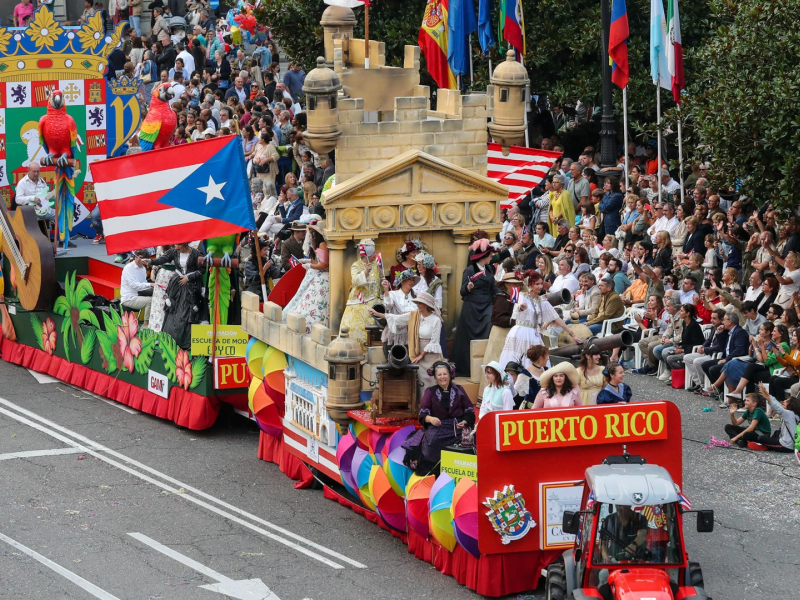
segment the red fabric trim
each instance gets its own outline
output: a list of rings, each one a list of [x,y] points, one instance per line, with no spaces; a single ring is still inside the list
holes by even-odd
[[[259,437],[258,458],[262,460],[276,464],[283,473],[291,479],[297,482],[293,485],[297,489],[302,489],[309,488],[312,484],[314,480],[312,473],[306,465],[299,459],[290,453],[286,448],[282,437],[278,438],[268,435],[261,431]]]
[[[50,375],[70,384],[121,403],[141,411],[173,422],[180,426],[195,430],[202,430],[211,427],[216,420],[219,410],[219,400],[215,397],[205,397],[176,386],[171,387],[169,398],[163,398],[141,388],[111,376],[65,360],[59,357],[49,355],[42,350],[0,338],[0,357],[8,362]]]
[[[490,555],[482,555],[477,559],[464,549],[457,545],[452,554],[433,539],[425,540],[410,528],[408,534],[402,534],[389,530],[376,513],[368,510],[325,486],[323,489],[325,498],[337,502],[390,532],[408,546],[408,551],[419,559],[431,564],[441,573],[454,577],[457,582],[484,596],[497,597],[536,589],[539,581],[541,570],[561,556],[561,551],[536,551]]]

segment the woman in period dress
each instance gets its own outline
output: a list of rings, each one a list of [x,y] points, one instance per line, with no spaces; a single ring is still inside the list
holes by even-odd
[[[329,309],[330,293],[330,283],[328,267],[328,253],[327,246],[324,236],[324,221],[315,221],[308,224],[308,234],[311,250],[315,258],[301,260],[307,272],[295,295],[283,311],[284,321],[289,313],[296,313],[306,318],[306,333],[310,334],[312,324],[319,323],[327,327],[330,321]]]
[[[174,264],[165,264],[160,267],[154,266],[153,270],[157,270],[150,315],[149,328],[154,331],[159,332],[162,330],[166,313],[165,312],[167,295],[166,291],[170,281],[176,274],[176,270]],[[156,258],[160,257],[172,248],[171,244],[163,246],[159,246],[156,251]]]
[[[437,307],[441,312],[443,305],[443,283],[441,277],[437,274],[436,262],[434,256],[425,251],[420,251],[415,258],[420,278],[418,283],[412,288],[415,294],[426,292],[432,295],[435,299]],[[440,330],[440,336],[439,343],[442,348],[443,356],[446,356],[446,333],[445,328],[443,325]]]
[[[584,351],[581,356],[578,370],[578,384],[580,388],[581,403],[583,406],[596,404],[597,395],[606,383],[604,378],[602,365],[600,364],[601,358],[601,354],[599,348],[595,345],[591,343]]]
[[[522,282],[513,271],[504,275],[499,285],[500,290],[494,295],[491,319],[492,326],[484,355],[483,364],[487,364],[500,356],[510,329],[514,324],[512,317],[514,305],[511,301],[511,296],[516,288],[518,294]],[[486,381],[482,377],[481,390],[486,386]],[[505,364],[501,365],[505,368]]]
[[[381,282],[382,276],[377,260],[374,240],[367,238],[361,240],[358,245],[358,258],[351,266],[351,288],[340,326],[349,328],[349,336],[360,343],[363,349],[366,349],[367,336],[366,327],[375,324],[369,310],[381,296]]]
[[[186,243],[181,243],[165,252],[159,257],[148,262],[149,264],[158,266],[170,264],[174,266],[175,274],[170,280],[166,289],[165,314],[162,331],[170,335],[182,349],[189,350],[191,343],[191,324],[200,324],[204,311],[204,303],[201,291],[203,274],[198,265],[201,254],[198,250],[192,248]]]
[[[533,408],[561,408],[581,405],[580,390],[578,383],[579,374],[570,362],[565,361],[560,363],[544,372],[540,379],[541,388],[534,402]]]
[[[514,401],[514,393],[508,385],[509,381],[504,369],[497,361],[493,361],[484,366],[484,375],[488,384],[484,390],[480,410],[479,418],[483,418],[486,415],[492,412],[504,410],[512,410],[515,408]]]
[[[388,276],[389,282],[393,284],[398,274],[403,271],[407,270],[411,270],[414,274],[418,274],[417,267],[416,256],[420,249],[421,244],[418,245],[415,241],[408,241],[397,251],[398,263],[390,268]]]
[[[529,292],[520,295],[519,301],[514,305],[512,316],[515,323],[507,337],[499,361],[501,365],[511,361],[520,362],[526,369],[530,362],[526,355],[528,350],[532,345],[543,345],[542,333],[550,323],[554,323],[570,336],[576,344],[582,342],[567,326],[549,302],[540,296],[543,288],[543,281],[541,275],[535,271],[529,270],[524,273],[523,281],[527,282]]]
[[[415,295],[412,288],[419,280],[419,276],[410,270],[406,270],[399,273],[394,280],[395,289],[391,289],[388,281],[384,280],[380,283],[383,287],[383,303],[386,310],[384,315],[371,308],[369,310],[370,314],[378,318],[384,318],[385,314],[401,315],[417,310],[417,306],[414,302]],[[394,320],[387,320],[387,324],[384,328],[381,338],[384,344],[384,349],[387,355],[393,345],[408,345],[408,320],[396,319]]]
[[[574,225],[575,221],[574,205],[570,193],[564,189],[564,177],[561,175],[553,175],[553,191],[549,193],[550,199],[548,214],[550,233],[554,238],[558,237],[558,222],[563,219],[567,222],[570,227]]]
[[[411,301],[417,306],[417,310],[409,311],[399,315],[391,314],[381,314],[372,309],[370,313],[379,318],[386,318],[388,328],[397,329],[400,324],[407,329],[408,352],[411,363],[419,365],[417,372],[417,378],[422,388],[427,388],[435,384],[435,378],[427,372],[435,363],[442,360],[442,348],[439,342],[439,336],[442,326],[441,312],[437,306],[434,297],[426,292],[420,292]]]
[[[404,463],[420,475],[434,473],[438,475],[442,449],[454,444],[461,438],[461,429],[474,426],[475,420],[475,413],[473,405],[463,388],[453,382],[455,375],[455,366],[445,361],[439,361],[434,364],[430,371],[437,383],[426,390],[422,398],[419,415],[419,420],[424,427],[410,436],[403,444],[406,454]]]
[[[488,339],[491,329],[491,316],[495,290],[494,269],[490,264],[492,253],[489,239],[482,238],[474,241],[470,246],[470,264],[463,273],[460,293],[463,303],[457,327],[453,348],[453,358],[459,376],[469,376],[471,367],[470,341]]]

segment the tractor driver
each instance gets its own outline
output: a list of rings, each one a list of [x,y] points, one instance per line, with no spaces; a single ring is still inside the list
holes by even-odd
[[[603,563],[613,563],[619,560],[633,560],[640,555],[640,551],[644,548],[648,531],[648,523],[646,518],[640,513],[633,510],[631,506],[623,505],[616,505],[616,512],[612,513],[604,520],[600,534],[600,548]]]

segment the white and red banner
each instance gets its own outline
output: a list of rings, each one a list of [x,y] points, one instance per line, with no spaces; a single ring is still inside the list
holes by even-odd
[[[552,151],[515,146],[511,146],[508,155],[503,155],[501,145],[491,142],[488,146],[488,156],[487,177],[507,186],[509,190],[509,202],[500,206],[506,208],[516,204],[533,189],[539,185],[556,161],[561,158],[563,153]]]

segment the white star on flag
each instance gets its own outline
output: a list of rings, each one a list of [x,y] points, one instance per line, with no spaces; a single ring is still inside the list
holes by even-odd
[[[213,176],[209,176],[209,182],[207,186],[196,188],[200,191],[206,194],[206,204],[210,203],[212,200],[216,199],[225,200],[221,192],[222,189],[227,182],[223,182],[218,184],[214,181]]]

